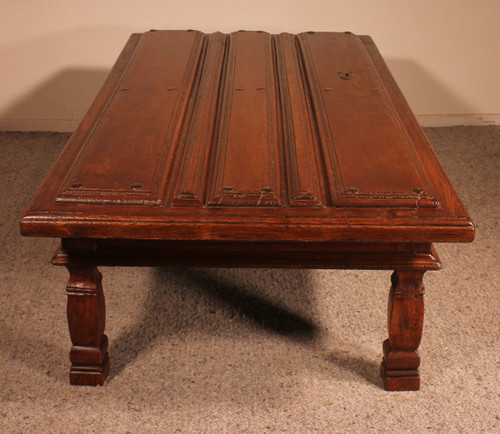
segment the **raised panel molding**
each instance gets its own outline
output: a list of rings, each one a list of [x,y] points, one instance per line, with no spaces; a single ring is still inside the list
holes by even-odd
[[[160,206],[166,203],[178,207],[222,207],[231,206],[254,207],[440,207],[435,194],[402,121],[393,106],[376,66],[364,46],[370,41],[352,34],[308,32],[296,35],[284,33],[275,36],[265,32],[243,32],[206,34],[195,31],[158,31],[135,36],[135,46],[104,110],[104,115],[88,135],[56,198],[59,203]],[[149,110],[140,114],[142,121],[126,125],[127,113],[138,114],[133,108],[141,102],[137,98],[148,98]],[[380,133],[367,137],[362,130],[363,124]],[[141,143],[127,143],[128,137],[143,138]],[[368,109],[360,113],[358,107],[361,99]],[[168,38],[176,44],[164,44]],[[334,47],[336,56],[328,55]],[[94,165],[102,157],[102,164]]]
[[[196,78],[199,83],[194,101],[194,105],[189,120],[189,125],[185,134],[184,158],[178,159],[185,163],[180,169],[179,177],[173,193],[172,204],[180,206],[203,206],[206,186],[206,179],[215,128],[218,123],[216,119],[222,75],[225,69],[226,51],[228,47],[226,34],[216,33],[207,36],[207,47]]]
[[[322,202],[320,186],[317,172],[321,173],[321,164],[318,164],[319,155],[312,127],[311,114],[309,108],[307,90],[304,83],[303,70],[303,60],[300,52],[297,48],[297,38],[293,35],[284,33],[276,36],[276,45],[278,72],[278,79],[280,86],[281,105],[283,124],[284,157],[287,176],[287,183],[290,206],[320,206]]]
[[[342,35],[332,34],[318,39],[312,31],[298,35],[299,50],[304,58],[306,79],[310,90],[312,108],[315,114],[319,145],[323,152],[326,177],[330,199],[333,206],[350,207],[438,207],[439,203],[435,198],[429,181],[408,135],[394,107],[376,68],[365,49],[361,39],[349,33]],[[363,100],[367,109],[362,115],[359,109],[359,100]],[[362,125],[370,125],[372,133],[369,137],[363,130]],[[352,52],[362,52],[364,56],[353,57]],[[335,56],[327,55],[335,47]]]
[[[263,32],[237,32],[229,35],[224,77],[225,81],[221,97],[224,102],[220,108],[219,121],[210,175],[207,181],[209,194],[207,204],[214,206],[281,206],[280,157],[278,123],[276,73],[273,38],[270,34]]]
[[[60,203],[78,203],[91,204],[160,206],[164,200],[166,182],[170,174],[169,168],[174,160],[182,125],[188,105],[198,64],[204,50],[206,35],[200,32],[167,32],[179,45],[165,45],[162,32],[151,32],[141,35],[136,47],[117,84],[100,120],[88,135],[80,153],[69,171],[56,201]],[[142,104],[146,99],[151,110],[137,113],[136,106]],[[156,56],[157,50],[163,50],[165,56]],[[169,62],[175,54],[178,62]],[[102,164],[96,165],[91,162],[100,160]],[[131,120],[130,124],[125,121],[128,114]],[[129,137],[134,137],[133,142],[128,143]],[[165,124],[164,119],[171,120]]]

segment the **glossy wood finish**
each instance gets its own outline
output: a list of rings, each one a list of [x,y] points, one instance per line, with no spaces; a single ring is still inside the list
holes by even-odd
[[[384,374],[386,389],[417,389],[418,365],[415,361],[423,316],[423,298],[411,291],[421,286],[423,272],[441,267],[431,243],[472,241],[475,228],[370,37],[333,32],[272,35],[264,32],[204,33],[193,31],[153,31],[131,36],[102,89],[20,222],[23,235],[61,237],[62,245],[52,262],[69,267],[70,273],[68,313],[72,338],[73,384],[101,384],[108,367],[104,321],[104,302],[97,265],[141,265],[396,269],[390,304],[389,343],[384,344]],[[80,332],[80,322],[90,321],[93,326]],[[77,297],[74,287],[91,291]]]

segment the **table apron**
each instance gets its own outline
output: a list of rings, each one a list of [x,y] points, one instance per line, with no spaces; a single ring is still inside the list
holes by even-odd
[[[360,269],[395,270],[399,269],[418,270],[440,270],[441,263],[432,244],[428,243],[327,243],[305,242],[250,242],[194,241],[126,240],[94,239],[62,239],[61,245],[56,252],[52,260],[53,265],[66,265],[74,263],[86,263],[94,265],[115,266],[163,266],[186,267],[220,267],[321,269]]]

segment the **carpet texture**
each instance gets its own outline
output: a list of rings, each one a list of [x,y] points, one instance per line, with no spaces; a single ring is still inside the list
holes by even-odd
[[[51,133],[0,133],[1,254],[0,271],[0,432],[330,432],[453,433],[500,432],[500,263],[499,259],[500,127],[426,128],[440,159],[477,227],[476,240],[470,244],[437,244],[444,270],[426,273],[426,315],[421,349],[421,392],[384,392],[380,378],[381,344],[386,337],[386,308],[390,271],[348,271],[134,268],[101,268],[107,307],[107,333],[110,339],[111,375],[104,387],[70,387],[68,380],[70,342],[66,322],[66,269],[49,265],[49,260],[59,241],[52,239],[23,238],[19,234],[19,219],[70,135]]]

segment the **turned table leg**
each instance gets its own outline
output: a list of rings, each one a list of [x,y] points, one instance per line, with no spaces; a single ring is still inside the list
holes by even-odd
[[[83,264],[66,264],[70,274],[69,280],[66,288],[68,297],[67,312],[70,336],[73,345],[70,352],[70,360],[72,364],[70,370],[70,383],[77,385],[102,385],[109,371],[108,338],[104,333],[105,323],[105,304],[101,281],[102,275],[95,266]]]
[[[389,338],[383,343],[383,351],[384,355],[381,372],[384,380],[385,390],[394,391],[419,390],[420,386],[420,379],[418,369],[420,362],[420,358],[417,350],[421,340],[424,311],[424,302],[423,298],[424,290],[422,279],[425,271],[399,270],[392,274],[392,284],[389,297],[388,320]]]

